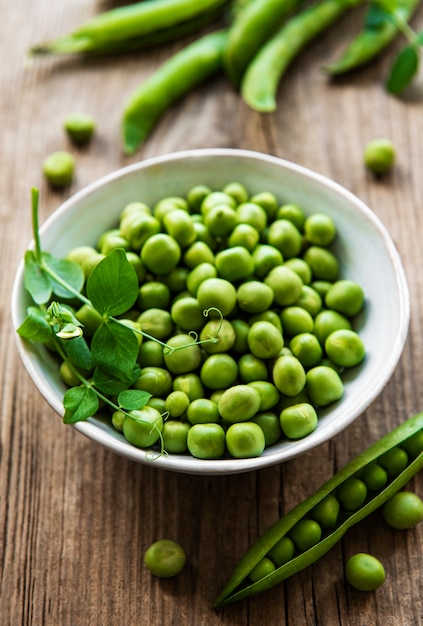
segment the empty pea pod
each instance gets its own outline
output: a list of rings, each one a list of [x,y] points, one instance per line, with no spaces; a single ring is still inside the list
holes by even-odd
[[[276,110],[276,93],[281,79],[288,66],[307,44],[330,26],[348,10],[363,0],[324,0],[321,2],[310,6],[294,16],[271,37],[259,50],[246,69],[241,84],[241,93],[244,100],[250,107],[260,112],[270,112]]]
[[[218,72],[222,66],[222,57],[227,35],[226,30],[221,30],[206,35],[182,49],[172,56],[136,89],[128,99],[123,111],[122,129],[125,154],[133,154],[148,135],[161,116],[173,102],[180,98],[192,88]]]
[[[90,53],[98,54],[132,50],[173,40],[188,33],[193,32],[222,13],[229,0],[204,0],[197,2],[190,0],[148,0],[126,6],[118,7],[102,13],[87,21],[70,34],[58,38],[52,41],[36,45],[30,50],[34,54],[57,54]]]
[[[351,461],[313,494],[273,524],[247,551],[233,572],[228,582],[216,602],[214,607],[218,608],[269,589],[290,576],[299,572],[316,561],[330,550],[350,528],[381,506],[398,491],[416,474],[423,468],[423,452],[421,435],[423,428],[423,413],[419,413],[404,422]],[[396,448],[414,451],[409,456],[406,467],[391,477],[379,491],[369,491],[362,506],[354,510],[345,509],[341,502],[340,510],[335,523],[323,528],[321,538],[308,549],[303,550],[298,546],[292,558],[254,582],[249,576],[250,572],[265,558],[271,557],[273,548],[285,537],[295,539],[295,534],[291,537],[291,531],[300,521],[314,519],[314,509],[329,496],[337,499],[338,492],[346,482],[366,475],[366,468],[374,463],[385,454]]]
[[[339,59],[326,67],[325,70],[332,75],[340,75],[360,67],[368,63],[381,53],[395,38],[399,33],[398,25],[393,18],[391,14],[387,12],[380,6],[377,4],[370,4],[364,28],[357,35],[349,44]],[[397,0],[396,5],[395,12],[398,18],[407,22],[413,14],[419,4],[419,0]]]

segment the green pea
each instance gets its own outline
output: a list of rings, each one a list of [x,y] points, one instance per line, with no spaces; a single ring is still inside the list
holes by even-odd
[[[250,386],[239,384],[226,389],[222,395],[218,403],[218,408],[221,418],[231,423],[248,421],[254,417],[260,408],[261,400],[260,395],[257,390]]]
[[[234,319],[230,321],[235,332],[235,342],[233,346],[233,351],[236,353],[244,353],[248,350],[248,346],[247,339],[250,326],[245,320],[239,319]]]
[[[361,475],[361,479],[366,483],[367,488],[373,491],[378,491],[383,488],[386,484],[388,480],[388,475],[385,469],[381,465],[376,462],[374,462],[365,467]]]
[[[215,259],[215,263],[218,274],[220,277],[232,282],[247,278],[253,274],[254,268],[254,262],[252,257],[248,250],[241,246],[235,246],[237,247],[228,248],[217,253]]]
[[[211,308],[215,308],[219,310],[224,317],[228,316],[232,311],[236,304],[236,290],[230,281],[222,278],[208,278],[201,282],[197,291],[197,298],[202,310],[207,310]]]
[[[201,381],[207,388],[215,390],[226,388],[235,383],[238,375],[238,365],[236,361],[231,355],[223,353],[218,353],[216,354],[212,354],[206,358],[201,367],[200,374]]]
[[[311,284],[311,287],[324,299],[333,282],[325,280],[313,280]]]
[[[237,204],[239,204],[247,201],[249,196],[246,186],[238,182],[232,182],[225,185],[222,190],[224,193],[228,194],[234,198]]]
[[[389,477],[394,478],[404,470],[408,463],[408,455],[406,451],[401,447],[395,447],[383,454],[378,460],[380,464],[386,471]]]
[[[313,331],[322,346],[324,346],[327,337],[336,330],[344,329],[351,330],[351,322],[344,316],[338,312],[325,309],[318,313],[314,320],[314,327]]]
[[[179,574],[182,570],[186,561],[186,556],[184,551],[179,544],[171,540],[163,539],[152,544],[145,553],[144,560],[146,566],[151,573],[156,576],[162,578],[172,577]]]
[[[202,358],[200,349],[191,336],[187,334],[178,334],[167,340],[167,346],[174,350],[170,352],[166,351],[164,353],[164,359],[166,368],[173,374],[182,374],[196,370],[200,365]]]
[[[126,204],[120,215],[120,224],[124,220],[138,214],[146,213],[147,214],[152,215],[151,207],[144,202],[134,201]]]
[[[252,582],[256,582],[275,570],[275,566],[271,559],[267,558],[268,557],[263,557],[255,566],[249,573],[249,577]]]
[[[313,519],[319,523],[322,528],[329,529],[335,528],[338,522],[340,509],[340,504],[338,499],[332,494],[329,494],[315,505],[311,512]]]
[[[300,297],[303,284],[300,277],[288,267],[281,265],[273,268],[264,279],[266,284],[271,287],[274,293],[274,300],[277,305],[282,306],[288,306],[294,304],[298,299]]]
[[[79,144],[86,143],[90,140],[95,130],[95,122],[92,116],[85,113],[76,112],[67,115],[64,120],[63,124],[65,130],[69,136],[74,142]]]
[[[137,360],[140,366],[143,367],[150,366],[163,367],[164,363],[163,346],[157,342],[153,340],[148,340],[142,342],[139,348],[138,356]]]
[[[291,560],[294,556],[295,552],[295,545],[291,538],[287,536],[283,536],[268,552],[268,556],[273,562],[278,567],[279,567]]]
[[[238,222],[248,224],[254,227],[259,233],[263,232],[267,225],[267,215],[263,207],[255,203],[251,202],[245,202],[238,205],[236,209],[237,217]]]
[[[159,233],[151,236],[145,241],[141,250],[141,258],[146,267],[152,272],[157,275],[165,275],[175,268],[181,257],[181,248],[175,239],[166,233]]]
[[[172,333],[174,326],[172,318],[169,312],[163,309],[155,308],[150,308],[141,313],[137,320],[141,327],[142,331],[154,338],[160,340],[167,339]]]
[[[188,247],[183,256],[183,260],[185,264],[188,268],[192,269],[203,263],[213,264],[215,259],[214,253],[210,247],[206,242],[197,240]]]
[[[289,346],[294,356],[300,361],[304,368],[308,368],[316,366],[321,361],[323,354],[322,348],[316,336],[311,333],[300,333],[291,339]]]
[[[159,440],[163,426],[163,420],[161,415],[158,410],[150,406],[146,405],[142,409],[130,411],[129,415],[124,418],[123,425],[123,433],[125,437],[129,442],[138,447],[147,448],[151,446]]]
[[[168,370],[164,368],[150,366],[142,368],[140,376],[133,385],[135,389],[142,390],[152,394],[153,396],[164,397],[169,393],[172,387],[172,377]]]
[[[282,433],[280,425],[280,421],[277,415],[269,411],[265,411],[257,414],[255,416],[251,421],[259,425],[264,434],[265,440],[265,447],[272,446],[280,440]]]
[[[311,333],[314,328],[314,320],[310,313],[303,308],[295,305],[288,306],[282,310],[280,316],[284,333],[292,337],[301,333]]]
[[[187,277],[186,284],[188,290],[191,295],[196,296],[199,287],[202,282],[209,278],[217,278],[217,270],[213,263],[203,262],[198,265],[190,271]]]
[[[185,248],[194,242],[196,238],[194,227],[190,216],[185,209],[175,209],[166,213],[163,218],[163,225],[167,234],[171,236],[179,245],[180,247]]]
[[[247,352],[238,359],[238,369],[240,382],[247,384],[257,381],[266,381],[269,375],[268,369],[265,361],[257,356]]]
[[[359,553],[350,557],[347,561],[345,571],[348,582],[356,589],[362,591],[373,591],[380,587],[385,582],[385,571],[381,562],[373,556],[365,553]]]
[[[143,284],[142,284],[139,290],[139,294],[137,300],[137,306],[142,311],[153,308],[156,309],[167,309],[170,303],[171,297],[171,293],[169,287],[162,282],[156,281],[149,281]]]
[[[89,304],[84,304],[76,311],[75,315],[78,320],[83,326],[85,335],[91,337],[104,320],[103,316],[99,313]]]
[[[421,430],[403,442],[401,447],[406,451],[410,458],[414,458],[418,456],[423,450],[423,430]]]
[[[328,290],[325,297],[325,303],[328,308],[335,310],[348,317],[352,317],[358,314],[362,309],[364,305],[364,292],[361,286],[354,281],[345,279],[334,282]]]
[[[268,381],[264,380],[255,380],[257,381],[252,381],[248,384],[252,387],[257,390],[260,396],[261,401],[260,406],[260,411],[267,411],[272,408],[276,406],[280,398],[280,394],[275,385]]]
[[[146,269],[141,259],[138,254],[130,250],[126,251],[126,257],[129,262],[135,270],[138,280],[141,284],[145,279],[147,274]]]
[[[148,238],[160,232],[161,225],[159,220],[145,210],[143,211],[138,211],[130,212],[125,216],[121,218],[119,229],[122,235],[129,241],[131,248],[135,251],[139,252]]]
[[[322,246],[326,246],[332,243],[336,235],[336,227],[331,217],[325,214],[319,213],[314,213],[306,218],[304,225],[304,233],[308,242],[315,245]]]
[[[111,417],[112,424],[115,429],[120,432],[123,432],[123,423],[125,418],[125,414],[121,411],[117,410],[112,413],[112,419]]]
[[[301,293],[299,299],[295,303],[295,305],[305,309],[314,319],[321,310],[322,308],[322,299],[319,293],[315,289],[308,285],[304,284],[302,288]]]
[[[301,403],[284,408],[280,414],[280,422],[282,431],[287,438],[295,440],[305,437],[310,434],[317,428],[318,418],[316,411],[312,405],[308,403]]]
[[[188,449],[192,456],[202,459],[213,459],[220,458],[224,455],[226,437],[225,432],[221,425],[216,423],[208,424],[194,424],[190,429],[188,433],[187,442]]]
[[[187,418],[190,424],[211,423],[218,423],[220,418],[217,405],[212,401],[206,398],[199,398],[190,403],[187,409]]]
[[[299,275],[304,285],[310,284],[312,276],[310,268],[306,262],[302,258],[292,257],[283,263],[287,267],[291,269]]]
[[[210,233],[216,237],[226,237],[233,231],[238,221],[235,209],[225,204],[221,204],[213,207],[208,210],[204,217],[204,222]]]
[[[365,483],[360,479],[354,477],[350,477],[337,489],[337,496],[342,506],[348,511],[354,511],[360,508],[365,502],[367,495],[367,488]]]
[[[283,259],[281,252],[271,245],[265,244],[260,244],[253,250],[252,254],[254,265],[254,273],[259,278],[263,278],[276,266],[282,265]]]
[[[312,403],[321,407],[326,406],[338,400],[343,396],[344,388],[342,380],[337,372],[330,367],[318,365],[310,369],[306,375],[306,389]]]
[[[52,153],[45,158],[42,165],[43,172],[47,180],[52,187],[62,188],[70,184],[73,180],[75,168],[75,161],[73,155],[65,151],[59,151]]]
[[[163,446],[166,451],[171,454],[183,454],[188,450],[187,443],[188,432],[191,426],[188,423],[177,420],[166,420],[164,423],[162,432],[163,442]]]
[[[293,527],[290,532],[290,536],[299,550],[304,551],[309,549],[320,541],[322,534],[321,526],[314,520],[305,518],[298,521]]]
[[[90,246],[83,246],[85,245],[76,247],[69,251],[65,258],[70,261],[77,263],[82,269],[84,273],[85,278],[87,279],[96,265],[104,258],[104,255],[100,254],[94,247]]]
[[[262,359],[267,359],[275,357],[278,355],[284,344],[282,336],[279,330],[274,325],[269,322],[264,321],[254,322],[250,329],[247,338],[249,348],[252,354]]]
[[[63,361],[59,368],[59,373],[60,377],[67,386],[71,387],[79,385],[81,381],[77,375],[71,367],[67,361]]]
[[[366,146],[363,157],[365,166],[371,171],[376,174],[386,174],[392,167],[396,157],[394,145],[391,140],[383,138],[372,139]]]
[[[278,202],[276,197],[273,193],[264,191],[258,193],[251,196],[250,201],[261,206],[265,211],[269,220],[273,220],[275,216],[278,209]]]
[[[221,205],[225,205],[235,209],[236,205],[236,200],[230,195],[221,191],[213,191],[205,197],[201,205],[200,210],[204,217],[210,209],[216,206]]]
[[[292,222],[286,219],[278,219],[270,224],[267,235],[267,239],[268,243],[278,249],[281,253],[284,259],[298,256],[302,248],[302,236],[300,232]]]
[[[184,296],[186,297],[181,297],[174,301],[171,307],[170,313],[174,323],[183,331],[196,331],[201,329],[204,325],[204,317],[203,312],[199,304],[197,299],[191,296]]]
[[[339,261],[333,252],[326,248],[314,245],[311,245],[305,252],[303,256],[304,259],[310,267],[312,272],[313,278],[316,279],[328,281],[333,281],[337,279],[339,274]]]
[[[242,223],[236,225],[230,234],[228,240],[228,246],[231,247],[241,246],[246,248],[249,252],[253,252],[258,244],[260,237],[260,235],[256,229],[251,225]]]
[[[382,511],[385,521],[392,527],[396,529],[407,529],[411,528],[423,520],[423,502],[417,494],[407,491],[400,491],[391,497],[384,505]]]
[[[204,342],[201,346],[207,354],[223,353],[229,351],[234,345],[236,337],[234,328],[231,322],[225,319],[221,320],[215,319],[206,323],[203,327],[200,334],[200,341]],[[215,339],[216,337],[217,341],[207,341],[210,339]]]
[[[306,381],[306,374],[302,365],[296,357],[287,355],[279,357],[274,364],[272,374],[274,384],[280,392],[286,396],[294,396],[298,394],[304,389]]]
[[[173,418],[180,417],[185,414],[190,404],[190,400],[188,396],[185,392],[181,391],[173,391],[165,398],[165,411],[169,413],[169,416]]]
[[[264,321],[270,323],[282,334],[282,325],[281,321],[280,316],[276,310],[270,309],[266,309],[268,310],[249,316],[249,322],[250,326],[257,322],[261,322]]]
[[[153,209],[153,213],[156,218],[161,222],[163,222],[164,217],[167,213],[176,209],[182,209],[188,212],[189,208],[186,198],[178,196],[169,196],[161,199],[156,203]]]
[[[151,407],[155,409],[162,415],[164,414],[165,410],[165,399],[161,397],[157,397],[153,396],[147,401],[147,406]]]
[[[207,185],[200,184],[193,187],[188,190],[186,198],[192,210],[196,212],[196,211],[200,210],[201,205],[204,200],[212,191]]]
[[[235,423],[230,426],[226,433],[226,446],[230,455],[235,458],[253,458],[261,455],[265,447],[265,436],[259,424],[251,421],[246,422]]]
[[[115,229],[104,233],[101,239],[101,244],[99,244],[99,249],[101,254],[106,255],[118,248],[121,248],[127,251],[130,249],[130,244],[128,240],[121,235],[119,230]]]
[[[363,341],[357,333],[351,330],[345,329],[341,329],[333,332],[329,335],[325,341],[324,347],[327,355],[335,365],[342,367],[354,367],[362,362],[365,356],[365,347]]]
[[[205,392],[200,378],[198,374],[194,373],[187,373],[174,377],[173,382],[173,391],[184,391],[188,396],[191,402],[196,399],[204,397]]]
[[[240,309],[244,312],[254,314],[266,311],[272,304],[274,296],[273,291],[269,286],[259,281],[253,280],[242,283],[237,290],[237,302]]]
[[[285,219],[293,223],[300,232],[302,232],[304,227],[305,219],[305,215],[302,209],[298,205],[290,203],[281,205],[277,212],[277,219]]]

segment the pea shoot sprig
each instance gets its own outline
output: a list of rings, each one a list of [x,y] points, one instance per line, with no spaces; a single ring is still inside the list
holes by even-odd
[[[99,262],[86,281],[83,271],[79,265],[66,259],[59,259],[41,249],[38,221],[39,194],[37,189],[32,189],[32,218],[34,242],[34,249],[26,251],[24,261],[24,284],[36,306],[28,306],[26,319],[17,330],[20,336],[28,340],[47,344],[55,350],[67,365],[80,384],[70,388],[64,394],[64,423],[70,424],[85,420],[97,413],[102,403],[135,419],[141,419],[129,413],[145,406],[152,394],[131,387],[140,376],[141,369],[137,361],[139,345],[138,333],[161,344],[166,355],[192,344],[172,347],[151,336],[119,316],[123,316],[134,305],[139,293],[138,278],[123,249],[116,249]],[[102,319],[89,344],[84,336],[82,324],[78,320],[71,305],[75,300],[91,307],[99,313]],[[193,343],[218,342],[219,327],[216,335],[200,341],[194,336]],[[203,313],[208,316],[212,308]]]
[[[404,14],[401,4],[398,0],[378,0],[369,5],[366,20],[366,26],[370,29],[380,29],[388,22],[393,23],[398,31],[405,37],[407,43],[399,52],[396,56],[392,64],[385,84],[387,91],[395,95],[399,95],[405,88],[409,86],[416,76],[419,70],[421,51],[423,44],[423,31],[416,32],[410,25]]]

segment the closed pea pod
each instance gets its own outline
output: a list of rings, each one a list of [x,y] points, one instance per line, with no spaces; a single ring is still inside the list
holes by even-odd
[[[129,98],[124,108],[122,123],[124,150],[125,154],[133,154],[148,135],[160,117],[172,103],[181,97],[192,88],[219,71],[222,65],[222,56],[226,40],[226,31],[218,31],[207,35],[195,41],[178,52],[169,59],[133,92]]]
[[[340,540],[347,530],[384,504],[423,468],[423,449],[419,448],[418,454],[412,459],[404,470],[389,482],[379,492],[369,494],[362,506],[354,511],[342,511],[334,527],[322,533],[322,538],[308,549],[294,553],[293,557],[254,583],[248,579],[249,573],[262,559],[272,554],[272,550],[300,521],[313,517],[314,508],[330,495],[335,495],[346,481],[359,476],[369,464],[374,463],[381,455],[408,440],[423,429],[423,412],[410,418],[371,446],[351,461],[312,495],[296,506],[268,529],[247,551],[235,569],[215,604],[218,608],[269,589],[294,574],[315,562]]]
[[[346,12],[351,7],[359,4],[360,0],[341,1],[337,0],[324,0],[323,2],[310,6],[290,19],[279,31],[264,44],[249,65],[244,75],[241,85],[241,91],[244,101],[252,108],[261,112],[270,112],[276,110],[276,92],[282,76],[290,63],[309,42],[320,34]]]
[[[368,63],[381,53],[395,38],[399,33],[399,29],[397,25],[390,14],[384,11],[383,8],[372,3],[370,5],[368,14],[363,28],[347,47],[340,58],[325,68],[328,73],[332,75],[340,75],[361,67]],[[395,3],[395,13],[406,22],[410,19],[419,3],[418,0],[400,0]],[[377,12],[374,20],[373,15],[375,11]]]

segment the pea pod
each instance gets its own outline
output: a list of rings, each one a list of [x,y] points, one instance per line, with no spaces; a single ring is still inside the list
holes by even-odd
[[[113,52],[132,50],[172,40],[197,29],[217,16],[228,4],[228,0],[203,0],[197,3],[190,0],[149,0],[129,5],[120,7],[106,11],[87,21],[70,34],[45,43],[34,46],[30,51],[34,54],[59,54],[90,53],[101,54]]]
[[[340,59],[329,65],[325,69],[330,75],[340,75],[360,67],[368,63],[381,53],[395,38],[399,33],[399,29],[397,24],[389,13],[376,3],[370,5],[366,22],[363,29],[350,43],[342,55]],[[395,12],[402,21],[407,22],[412,16],[419,4],[419,0],[397,0]],[[377,19],[372,19],[373,12],[377,12]]]
[[[234,85],[239,86],[243,74],[247,66],[258,50],[275,31],[278,26],[299,4],[300,0],[254,0],[238,11],[229,29],[227,45],[224,58],[224,64],[227,74]]]
[[[334,497],[347,484],[363,475],[364,470],[387,453],[402,446],[407,449],[407,441],[423,430],[423,413],[419,413],[386,435],[350,462],[307,499],[300,503],[268,529],[247,551],[235,569],[215,604],[218,608],[269,589],[293,574],[297,573],[316,561],[325,554],[338,542],[348,529],[376,510],[423,468],[423,452],[420,439],[418,450],[411,454],[405,469],[390,477],[389,481],[378,491],[369,493],[361,507],[355,510],[342,509],[337,525],[323,532],[321,539],[310,548],[296,553],[290,560],[256,582],[249,581],[248,576],[253,569],[283,537],[288,536],[293,527],[300,521],[312,517],[314,507],[329,496]]]
[[[252,108],[261,112],[270,112],[276,110],[276,93],[281,79],[289,64],[310,41],[319,35],[339,18],[350,8],[360,3],[362,0],[325,0],[321,2],[310,6],[294,16],[281,28],[262,46],[246,69],[241,85],[241,91],[244,101]]]
[[[220,30],[204,36],[179,51],[169,59],[133,92],[125,105],[122,123],[124,150],[125,154],[133,154],[148,135],[160,117],[173,102],[182,96],[192,88],[219,71],[222,66],[222,58],[227,36],[226,30]]]

